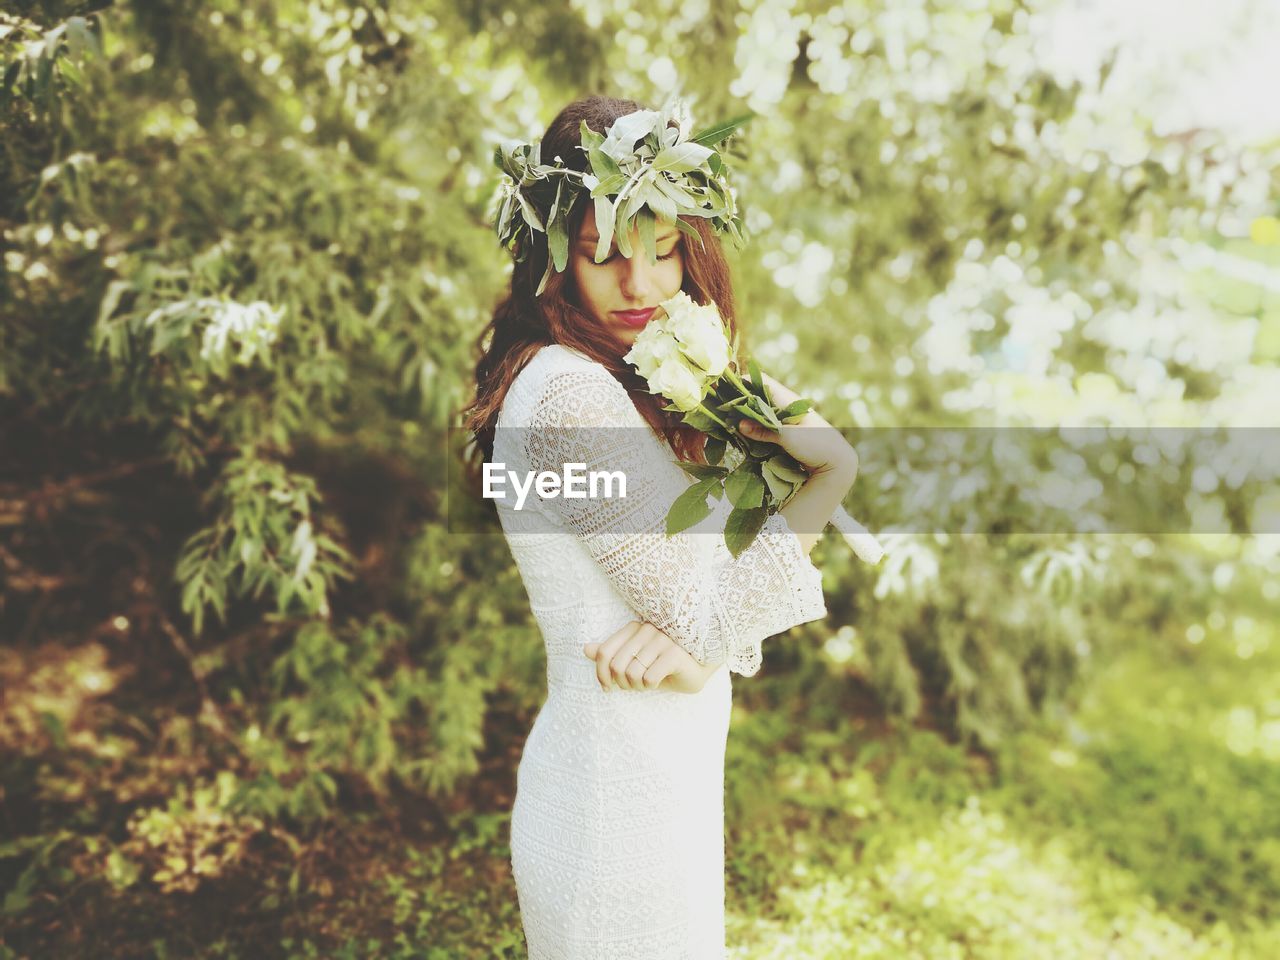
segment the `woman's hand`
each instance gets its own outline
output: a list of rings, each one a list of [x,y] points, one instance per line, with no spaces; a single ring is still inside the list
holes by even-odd
[[[811,407],[801,419],[793,424],[783,424],[780,431],[770,430],[750,419],[743,419],[739,425],[740,432],[749,439],[778,444],[813,475],[838,470],[850,473],[850,483],[856,476],[859,464],[857,452],[840,433]],[[796,393],[762,372],[762,377],[776,406],[783,407],[800,398]]]
[[[583,650],[587,657],[596,661],[597,678],[606,693],[615,685],[624,690],[651,690],[660,688],[690,694],[699,692],[719,665],[708,666],[701,664],[664,632],[649,622],[630,621],[602,643],[585,643]]]

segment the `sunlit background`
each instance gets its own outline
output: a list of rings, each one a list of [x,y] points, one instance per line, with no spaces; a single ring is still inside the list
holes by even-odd
[[[0,229],[0,764],[0,957],[525,957],[507,845],[515,766],[546,687],[543,645],[492,510],[445,496],[459,409],[470,397],[473,348],[511,269],[488,226],[498,183],[492,148],[501,137],[535,138],[565,101],[591,90],[656,102],[679,88],[702,124],[753,111],[735,145],[734,182],[753,240],[731,258],[747,349],[852,437],[897,427],[1280,427],[1280,19],[1271,1],[1124,2],[685,0],[488,3],[217,0],[207,3],[39,3],[0,15]],[[867,456],[847,505],[890,549],[873,569],[829,537],[816,548],[830,615],[767,642],[761,675],[735,679],[726,786],[729,945],[734,960],[1215,958],[1280,956],[1280,540],[1277,483],[1231,457],[1190,469],[1176,451],[1149,443],[1087,465],[1063,435],[1011,431],[999,457],[976,464],[940,496],[910,470],[907,435]],[[1143,529],[1088,533],[1102,495]],[[451,511],[469,511],[481,533],[449,532]],[[940,518],[936,533],[906,532],[924,511]]]

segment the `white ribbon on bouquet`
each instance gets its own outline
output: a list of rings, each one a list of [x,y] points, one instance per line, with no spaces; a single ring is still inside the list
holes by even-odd
[[[837,507],[830,523],[841,535],[859,559],[874,565],[884,556],[884,548],[875,537],[860,523],[851,517],[842,505]]]

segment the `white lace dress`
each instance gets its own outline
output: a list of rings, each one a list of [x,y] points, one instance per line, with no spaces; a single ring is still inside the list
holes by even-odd
[[[722,538],[727,499],[695,529],[666,538],[665,515],[675,496],[693,481],[675,463],[675,454],[636,410],[625,388],[602,366],[576,350],[555,343],[540,350],[515,379],[498,417],[492,461],[517,472],[563,469],[565,463],[585,463],[587,470],[624,470],[628,496],[591,499],[540,498],[533,489],[519,511],[512,492],[494,502],[546,646],[548,691],[520,759],[511,825],[511,862],[530,960],[721,960],[725,956],[723,790],[724,756],[731,709],[730,670],[748,677],[759,670],[763,639],[826,615],[820,576],[782,516],[770,517],[754,543],[735,560]],[[647,620],[665,631],[702,663],[726,663],[696,696],[663,690],[603,692],[582,646],[608,637],[630,620]]]

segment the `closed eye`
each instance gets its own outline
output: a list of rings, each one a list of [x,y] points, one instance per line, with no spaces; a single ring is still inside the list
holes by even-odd
[[[657,258],[660,261],[668,260],[675,256],[676,248],[673,247],[671,251],[665,254],[658,255]],[[605,259],[597,264],[601,266],[612,262],[616,258],[617,254],[615,253],[609,256]]]

